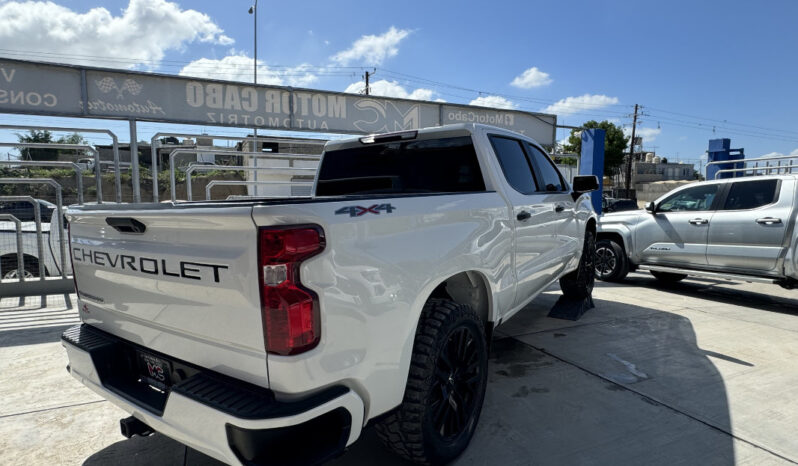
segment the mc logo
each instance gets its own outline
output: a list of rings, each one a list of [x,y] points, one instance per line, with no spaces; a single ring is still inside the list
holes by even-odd
[[[411,105],[403,112],[395,103],[384,100],[368,99],[358,99],[354,105],[356,109],[369,111],[372,115],[374,119],[354,121],[354,126],[359,130],[368,133],[378,133],[416,129],[420,127],[420,106],[417,104]]]

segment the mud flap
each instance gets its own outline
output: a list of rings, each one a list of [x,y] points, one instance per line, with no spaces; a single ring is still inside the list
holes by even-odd
[[[569,298],[565,296],[561,296],[550,310],[548,317],[566,320],[577,321],[589,310],[595,307],[592,297],[591,295],[583,299],[577,299]]]

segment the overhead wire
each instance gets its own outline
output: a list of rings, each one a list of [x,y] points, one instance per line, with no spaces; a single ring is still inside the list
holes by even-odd
[[[632,106],[627,104],[597,104],[574,102],[565,104],[565,99],[553,100],[477,89],[426,78],[383,68],[377,68],[379,73],[408,85],[415,84],[433,87],[432,91],[440,95],[473,101],[479,97],[496,96],[512,100],[516,110],[535,112],[546,111],[529,104],[553,106],[568,110],[559,113],[561,117],[576,115],[604,118],[627,118],[630,113],[621,110]],[[798,142],[798,131],[780,129],[699,116],[652,107],[646,107],[651,112],[647,116],[651,119],[682,127],[753,137],[773,139],[790,142]],[[194,70],[203,71],[202,76],[230,76],[242,71],[249,72],[249,64],[219,63],[203,63],[196,60],[157,59],[129,57],[113,57],[85,54],[72,54],[43,51],[25,51],[0,48],[0,55],[16,55],[26,57],[48,57],[83,60],[89,59],[127,65],[131,67],[142,66],[150,66],[162,68],[185,68],[190,64]],[[259,67],[266,67],[271,76],[278,78],[304,78],[310,75],[328,78],[350,78],[356,76],[358,71],[374,68],[361,66],[321,65],[304,64],[293,66],[274,64],[259,61]],[[684,117],[686,120],[668,116],[661,113]]]

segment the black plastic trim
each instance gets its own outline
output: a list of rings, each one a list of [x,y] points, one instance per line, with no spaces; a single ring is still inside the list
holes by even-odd
[[[273,391],[162,354],[109,334],[87,324],[80,324],[67,329],[62,335],[63,340],[89,353],[104,387],[145,409],[161,416],[170,394],[174,392],[217,410],[241,419],[272,419],[296,415],[333,400],[349,392],[349,388],[337,384],[301,400],[290,402],[276,401]],[[172,370],[169,379],[175,382],[164,390],[157,390],[138,379],[135,357],[139,350],[170,362]]]
[[[352,421],[351,414],[342,406],[303,423],[280,428],[256,430],[246,429],[229,424],[226,427],[228,443],[231,449],[242,463],[246,465],[310,465],[323,463],[343,453],[350,433]]]

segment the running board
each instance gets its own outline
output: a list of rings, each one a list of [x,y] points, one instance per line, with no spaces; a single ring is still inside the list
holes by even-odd
[[[779,283],[778,279],[772,278],[735,274],[678,268],[664,266],[640,265],[637,270],[661,272],[687,275],[707,278],[722,279],[751,282],[774,284]]]

